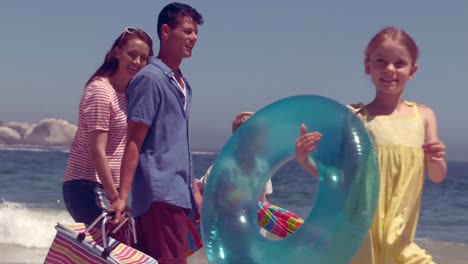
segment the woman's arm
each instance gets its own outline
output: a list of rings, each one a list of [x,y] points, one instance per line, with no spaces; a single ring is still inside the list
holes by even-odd
[[[107,131],[97,130],[91,131],[91,150],[97,174],[102,183],[103,187],[107,194],[109,199],[111,202],[117,198],[118,192],[113,179],[105,149],[106,149],[107,143],[108,135]]]

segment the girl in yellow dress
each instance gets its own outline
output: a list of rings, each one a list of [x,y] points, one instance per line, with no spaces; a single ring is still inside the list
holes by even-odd
[[[355,264],[392,264],[396,263],[417,264],[434,263],[432,257],[414,243],[424,183],[425,169],[430,180],[436,183],[442,182],[446,175],[445,146],[438,136],[435,114],[430,108],[423,105],[403,100],[403,92],[407,81],[413,78],[417,70],[418,48],[414,41],[405,31],[391,26],[378,32],[370,41],[365,51],[365,71],[371,78],[376,90],[375,99],[367,105],[361,104],[349,106],[363,122],[372,137],[375,147],[380,170],[380,188],[379,199],[373,223],[366,240],[351,262]],[[300,164],[311,172],[314,164],[308,164],[308,154],[316,148],[321,136],[318,132],[306,133],[306,128],[302,124],[300,136],[296,143],[296,157]]]

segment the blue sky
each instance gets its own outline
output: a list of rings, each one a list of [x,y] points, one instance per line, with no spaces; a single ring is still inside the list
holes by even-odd
[[[200,27],[199,39],[193,57],[183,62],[181,69],[189,79],[194,90],[191,118],[191,138],[194,149],[220,149],[229,136],[231,119],[240,111],[260,109],[268,104],[291,95],[308,94],[327,96],[342,103],[367,102],[373,98],[374,88],[363,70],[363,51],[371,37],[379,30],[388,25],[401,27],[413,36],[420,48],[419,70],[414,80],[409,82],[405,94],[406,99],[429,105],[435,112],[438,120],[440,136],[448,146],[448,160],[467,160],[468,139],[468,87],[465,79],[468,75],[468,0],[388,1],[376,0],[328,1],[207,1],[188,1],[204,15],[205,25]],[[138,27],[147,31],[156,42],[155,49],[157,53],[156,19],[158,12],[169,1],[112,1],[6,0],[0,2],[0,30],[2,37],[0,44],[0,121],[38,121],[44,118],[57,117],[76,123],[78,106],[84,83],[102,61],[113,40],[128,26]]]

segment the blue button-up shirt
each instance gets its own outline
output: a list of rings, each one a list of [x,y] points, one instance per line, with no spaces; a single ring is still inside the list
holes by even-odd
[[[136,217],[141,215],[148,210],[152,202],[158,201],[189,209],[193,206],[191,155],[188,132],[188,124],[192,93],[189,83],[184,78],[186,95],[182,93],[171,69],[156,57],[152,57],[147,65],[136,74],[127,87],[128,105],[128,121],[143,123],[149,127],[148,133],[144,141],[139,158],[139,162],[132,187],[132,214]]]

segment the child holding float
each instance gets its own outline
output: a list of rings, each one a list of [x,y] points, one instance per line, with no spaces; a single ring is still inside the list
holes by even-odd
[[[388,27],[377,33],[370,41],[365,51],[365,72],[370,76],[376,91],[374,100],[368,104],[354,104],[349,107],[361,119],[374,141],[380,172],[380,191],[378,203],[373,223],[366,240],[351,263],[374,263],[378,264],[405,263],[433,263],[432,257],[414,243],[426,170],[429,179],[436,183],[442,182],[446,176],[447,166],[445,159],[445,146],[438,136],[437,124],[434,112],[429,107],[404,100],[403,94],[407,81],[413,79],[417,71],[419,51],[415,41],[403,30],[393,27]],[[309,171],[316,167],[309,163],[309,154],[316,148],[321,136],[316,132],[307,133],[303,126],[296,144],[296,158],[303,167]]]

